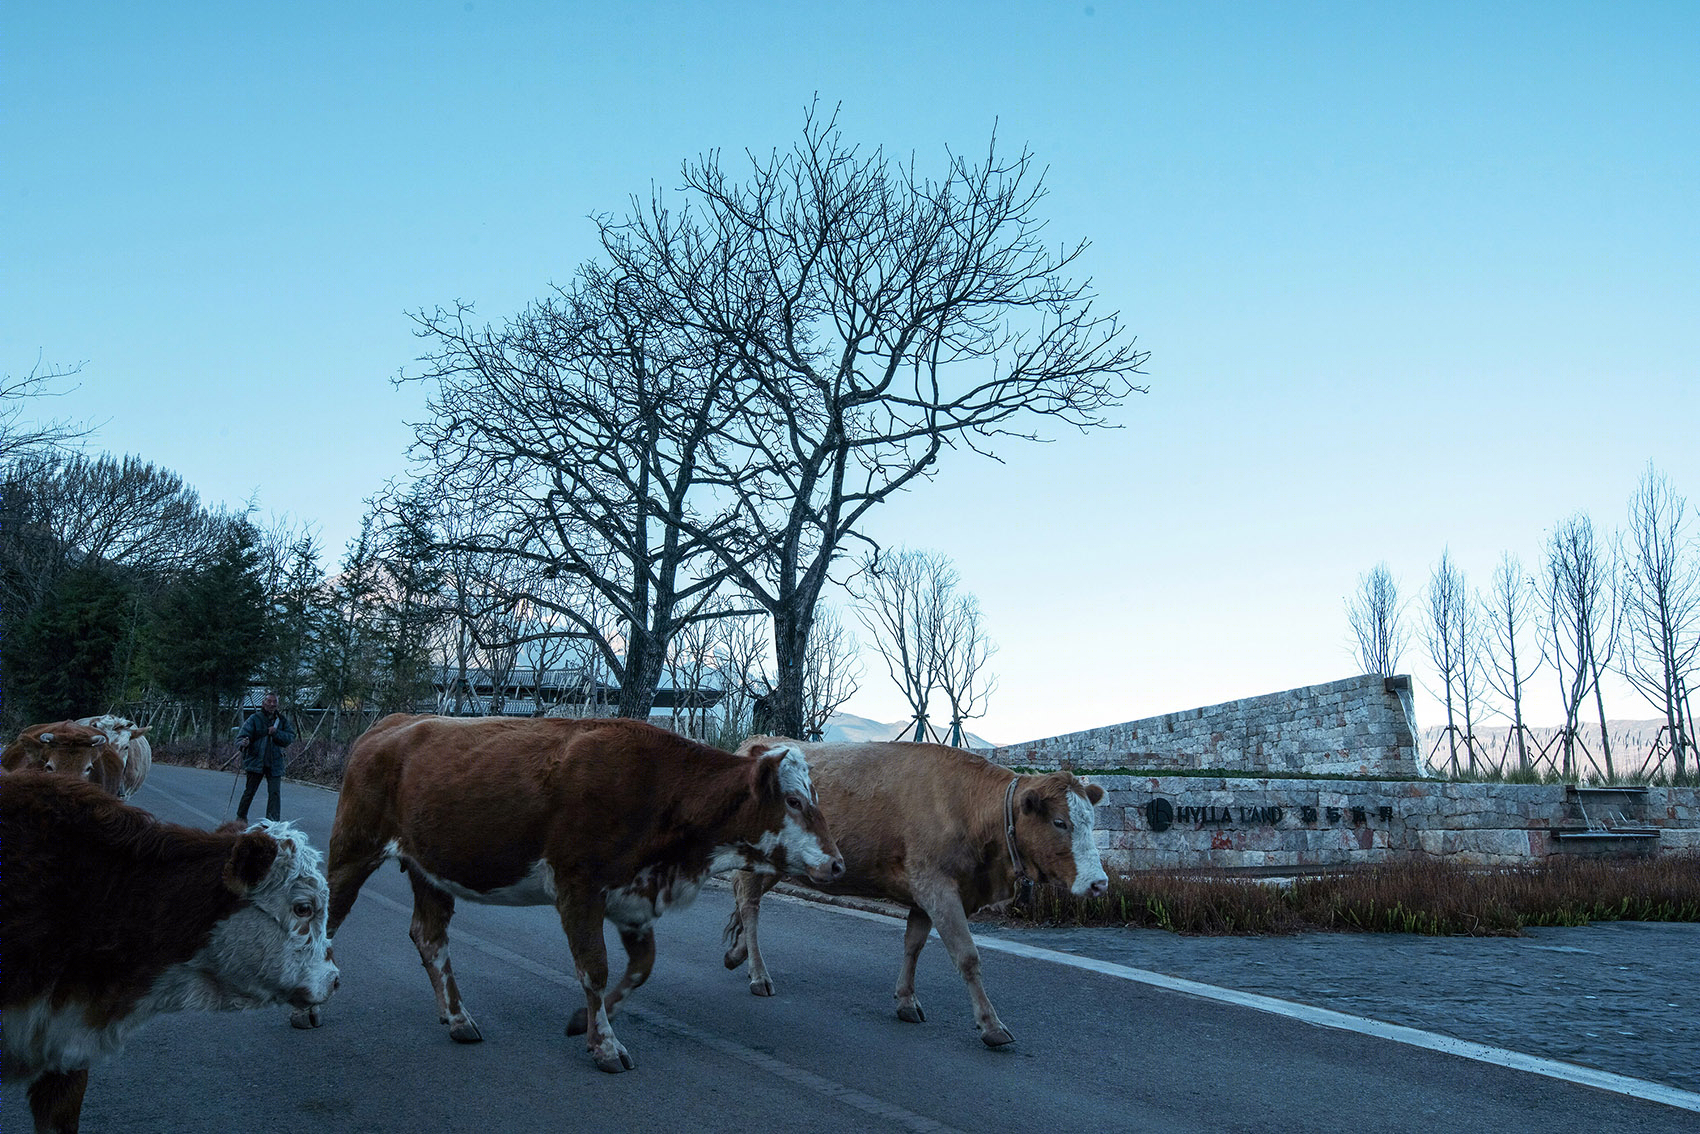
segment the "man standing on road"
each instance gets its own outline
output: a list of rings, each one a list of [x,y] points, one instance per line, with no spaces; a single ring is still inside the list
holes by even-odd
[[[262,699],[261,709],[248,717],[239,730],[238,746],[243,758],[243,768],[247,775],[246,786],[237,809],[237,820],[247,822],[247,814],[262,777],[266,780],[268,792],[266,816],[273,821],[281,819],[281,803],[280,788],[286,760],[284,749],[296,738],[287,721],[278,711],[278,697],[269,691]]]

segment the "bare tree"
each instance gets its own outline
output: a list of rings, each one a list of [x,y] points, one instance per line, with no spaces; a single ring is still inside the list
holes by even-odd
[[[526,577],[572,579],[618,613],[620,650],[591,624],[581,603],[560,605],[542,589],[523,596],[604,646],[602,662],[620,683],[619,715],[647,718],[673,635],[692,620],[727,616],[713,601],[728,570],[710,545],[732,519],[722,485],[707,477],[705,462],[741,405],[733,361],[717,343],[688,335],[657,317],[650,282],[592,264],[581,268],[573,286],[527,308],[498,329],[472,323],[469,305],[416,315],[420,334],[436,344],[419,378],[436,384],[431,420],[416,426],[416,449],[435,494],[479,511],[484,522],[459,537],[464,550],[533,565]]]
[[[896,552],[866,557],[853,588],[858,616],[871,633],[874,645],[893,681],[911,706],[915,742],[932,739],[936,734],[928,719],[930,698],[940,681],[940,648],[944,624],[955,595],[958,575],[947,557],[935,552],[905,549]]]
[[[855,635],[832,608],[823,606],[817,611],[805,657],[806,666],[803,684],[804,706],[804,738],[813,742],[821,739],[833,714],[859,690],[861,667],[858,657],[860,647]]]
[[[90,558],[145,571],[151,578],[164,579],[201,567],[215,557],[238,518],[209,510],[177,474],[135,457],[36,454],[15,461],[6,469],[5,508],[10,523],[1,532],[4,590],[0,598],[8,607],[32,607],[65,569]]]
[[[1430,659],[1441,682],[1447,724],[1445,731],[1449,746],[1451,775],[1459,775],[1460,763],[1457,750],[1460,731],[1457,726],[1455,705],[1462,671],[1467,665],[1462,655],[1463,638],[1460,623],[1469,600],[1465,578],[1453,563],[1448,549],[1431,573],[1427,596],[1427,620],[1422,628]]]
[[[1522,710],[1523,689],[1545,662],[1537,651],[1531,660],[1526,644],[1526,631],[1537,597],[1534,581],[1526,575],[1518,558],[1508,552],[1503,554],[1493,575],[1489,590],[1483,601],[1483,617],[1488,627],[1485,676],[1488,683],[1509,705],[1518,755],[1518,769],[1524,773],[1530,772],[1531,762]]]
[[[673,517],[685,532],[711,546],[744,593],[773,617],[776,727],[792,735],[803,726],[802,678],[810,626],[833,560],[873,506],[935,471],[944,448],[959,446],[987,456],[997,438],[1032,438],[1043,420],[1085,429],[1105,424],[1103,413],[1137,389],[1130,381],[1144,360],[1114,316],[1094,313],[1090,285],[1067,277],[1085,245],[1057,247],[1042,236],[1043,177],[1029,152],[1006,157],[993,142],[979,163],[952,155],[942,178],[844,142],[835,122],[810,109],[798,145],[751,161],[745,180],[736,180],[713,152],[683,167],[683,193],[657,192],[625,222],[602,222],[602,242],[622,278],[646,281],[656,309],[711,358],[734,360],[739,399],[712,454],[721,490],[735,506],[735,526],[715,533],[690,516]]]
[[[1575,775],[1578,767],[1574,752],[1580,741],[1577,726],[1582,700],[1593,691],[1598,706],[1605,763],[1603,767],[1588,753],[1598,775],[1613,776],[1603,703],[1599,690],[1600,658],[1609,656],[1614,617],[1611,580],[1606,554],[1599,545],[1591,518],[1579,512],[1559,525],[1549,537],[1541,596],[1544,608],[1543,651],[1557,674],[1565,720],[1562,736],[1565,776]]]
[[[1402,624],[1397,582],[1386,563],[1382,562],[1359,576],[1357,590],[1346,600],[1348,619],[1357,644],[1357,655],[1364,672],[1389,676],[1395,673],[1409,634]]]
[[[953,597],[940,624],[937,672],[938,687],[951,706],[951,721],[947,743],[964,748],[964,722],[984,715],[986,703],[996,686],[995,679],[985,666],[997,648],[986,634],[978,600],[973,594],[959,593]]]
[[[1624,638],[1619,671],[1664,718],[1677,780],[1685,776],[1685,754],[1696,747],[1694,723],[1687,713],[1686,690],[1691,686],[1700,652],[1700,539],[1690,527],[1687,500],[1675,492],[1667,478],[1649,463],[1630,502],[1624,570],[1621,575]]]
[[[1479,741],[1475,729],[1490,687],[1483,677],[1487,667],[1485,635],[1487,630],[1481,611],[1481,597],[1466,585],[1462,601],[1457,610],[1454,626],[1456,640],[1454,653],[1457,660],[1457,685],[1468,768],[1472,775],[1478,772],[1478,753]]]
[[[44,421],[25,416],[26,409],[39,407],[43,398],[62,396],[71,391],[51,389],[53,385],[80,372],[84,363],[67,366],[44,365],[39,357],[27,375],[19,377],[9,374],[0,375],[0,467],[19,459],[32,456],[49,456],[61,453],[93,432],[93,426],[63,418]]]

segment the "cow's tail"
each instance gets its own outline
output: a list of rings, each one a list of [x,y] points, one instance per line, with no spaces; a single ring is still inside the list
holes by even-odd
[[[740,942],[744,934],[744,926],[739,912],[735,907],[723,931],[723,944],[729,952]]]

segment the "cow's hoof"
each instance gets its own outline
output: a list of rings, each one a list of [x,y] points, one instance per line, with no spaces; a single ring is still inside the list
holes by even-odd
[[[759,980],[751,980],[750,985],[750,991],[752,995],[763,997],[770,997],[774,995],[774,987],[770,979],[763,978]]]
[[[925,1023],[925,1015],[918,1001],[912,1001],[898,1006],[897,1013],[900,1020],[910,1023]]]
[[[588,1017],[587,1008],[581,1006],[573,1013],[566,1027],[566,1036],[577,1036],[586,1034],[588,1027]]]
[[[306,1030],[320,1027],[323,1022],[318,1007],[293,1010],[290,1017],[290,1023],[294,1028]]]
[[[598,1068],[606,1073],[619,1073],[635,1068],[635,1061],[621,1043],[614,1039],[607,1039],[597,1047],[590,1049],[592,1057]]]
[[[482,1042],[481,1032],[475,1023],[469,1019],[465,1019],[451,1025],[449,1034],[452,1040],[458,1043],[467,1044]]]
[[[747,959],[748,951],[746,946],[741,942],[727,950],[723,958],[723,963],[728,970],[736,969]]]
[[[984,1044],[990,1048],[996,1049],[1012,1043],[1014,1039],[1013,1035],[1002,1026],[981,1032],[981,1038]]]

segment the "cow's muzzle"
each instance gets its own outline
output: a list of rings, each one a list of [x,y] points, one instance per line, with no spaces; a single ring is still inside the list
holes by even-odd
[[[845,873],[845,865],[841,856],[834,856],[826,862],[810,867],[806,873],[811,882],[822,884],[827,884],[838,881]]]

